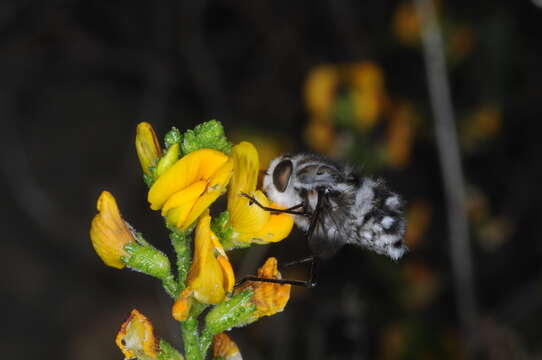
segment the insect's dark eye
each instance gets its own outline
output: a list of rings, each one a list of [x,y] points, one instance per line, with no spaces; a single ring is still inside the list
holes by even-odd
[[[293,168],[293,163],[289,160],[283,160],[276,166],[273,172],[273,182],[278,191],[283,192],[286,190]]]

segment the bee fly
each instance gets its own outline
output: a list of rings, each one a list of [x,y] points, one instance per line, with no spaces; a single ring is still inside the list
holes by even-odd
[[[282,155],[271,162],[263,181],[263,188],[271,200],[286,209],[282,210],[264,207],[248,194],[242,194],[255,204],[268,211],[289,213],[295,215],[295,224],[306,232],[309,246],[312,256],[286,265],[311,262],[311,269],[308,281],[280,279],[262,279],[252,276],[243,279],[240,283],[249,280],[282,283],[310,287],[315,285],[314,279],[317,261],[332,256],[346,244],[353,244],[387,256],[394,260],[401,258],[407,250],[404,240],[406,226],[402,212],[403,204],[400,196],[389,190],[382,181],[358,175],[350,166],[339,164],[314,154],[299,153]]]

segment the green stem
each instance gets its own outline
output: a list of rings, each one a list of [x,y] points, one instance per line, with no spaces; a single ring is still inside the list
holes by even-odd
[[[190,316],[187,320],[181,323],[181,328],[185,354],[187,360],[203,360],[202,352],[201,352],[199,344],[198,325],[198,321],[196,317]]]
[[[163,287],[170,297],[174,299],[176,298],[179,292],[178,289],[178,285],[173,275],[169,274],[167,277],[162,279],[162,283]]]
[[[190,239],[189,232],[185,232],[173,231],[170,235],[170,239],[177,256],[177,263],[176,261],[178,276],[178,294],[184,289],[187,276],[191,263],[191,254]]]
[[[205,328],[202,332],[200,339],[200,347],[202,355],[205,356],[211,344],[213,339],[213,335],[206,329]]]

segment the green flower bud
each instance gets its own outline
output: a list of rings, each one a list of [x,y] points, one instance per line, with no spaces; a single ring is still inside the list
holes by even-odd
[[[250,301],[253,294],[252,290],[246,290],[234,296],[228,300],[215,306],[205,317],[206,333],[213,336],[229,329],[246,324],[251,315],[256,309],[256,305]]]
[[[165,134],[164,140],[166,148],[167,149],[171,146],[175,144],[180,143],[182,140],[182,136],[180,132],[176,127],[172,127],[170,131]]]
[[[159,161],[156,167],[156,171],[155,172],[157,178],[164,173],[168,169],[178,160],[180,152],[180,146],[177,142],[168,148],[166,153]]]
[[[124,250],[130,255],[122,258],[123,262],[132,269],[163,280],[171,277],[170,268],[170,263],[168,257],[162,252],[151,246],[144,246],[134,242],[124,246]]]
[[[224,152],[226,154],[230,154],[232,145],[225,136],[222,124],[218,121],[214,120],[210,120],[195,127],[194,130],[187,130],[184,134],[181,148],[184,155],[199,149],[208,148]]]
[[[165,341],[166,340],[161,339],[160,342],[159,347],[158,360],[184,360],[184,358],[175,348]]]

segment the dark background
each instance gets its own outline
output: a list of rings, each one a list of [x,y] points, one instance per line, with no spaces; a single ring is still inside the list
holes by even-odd
[[[152,320],[159,336],[179,346],[178,328],[170,316],[170,301],[153,278],[105,267],[92,249],[87,233],[99,193],[106,189],[114,193],[125,218],[159,248],[170,251],[161,217],[149,211],[133,143],[136,123],[150,121],[161,137],[172,125],[184,130],[213,117],[222,121],[231,140],[251,139],[268,157],[288,150],[315,150],[350,161],[381,177],[407,199],[410,254],[398,263],[360,249],[346,248],[322,267],[317,289],[294,289],[285,312],[231,332],[246,359],[457,359],[466,356],[453,283],[441,168],[438,160],[421,46],[409,29],[415,15],[409,3],[379,0],[275,1],[34,1],[4,0],[0,2],[0,92],[2,220],[1,263],[2,318],[0,354],[13,359],[121,359],[113,340],[130,309],[137,308]],[[542,50],[540,45],[542,14],[539,1],[440,1],[436,1],[445,42],[465,176],[474,268],[472,273],[479,317],[475,322],[479,340],[478,359],[525,359],[542,357],[542,274],[540,133],[542,86]],[[317,66],[343,67],[368,62],[379,68],[385,83],[378,95],[386,105],[369,127],[356,128],[350,113],[317,121],[305,102],[306,82]],[[231,253],[239,274],[252,273],[269,254],[287,261],[308,254],[302,235],[296,232],[279,244]],[[335,105],[353,87],[345,78],[332,95]],[[410,109],[408,120],[392,121],[403,103]],[[287,273],[291,278],[303,278],[302,268]]]

